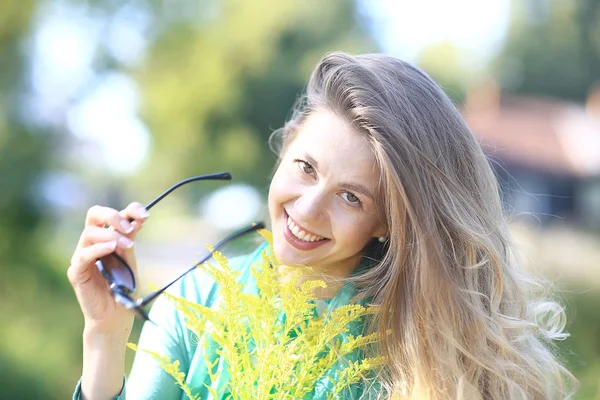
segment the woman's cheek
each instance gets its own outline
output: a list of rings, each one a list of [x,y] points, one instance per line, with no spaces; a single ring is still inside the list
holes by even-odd
[[[334,218],[332,218],[332,229],[338,232],[342,235],[344,242],[349,243],[360,243],[361,246],[365,241],[369,241],[371,238],[371,232],[373,229],[373,224],[371,220],[362,215],[357,212],[351,212],[354,210],[341,210],[337,207]]]
[[[271,183],[270,189],[270,193],[269,197],[275,202],[282,203],[286,202],[295,196],[296,196],[299,191],[299,186],[296,180],[286,175],[282,174],[278,176],[275,176]]]
[[[285,171],[284,171],[282,166],[280,166],[275,173],[271,181],[270,188],[270,192],[277,192],[281,191],[282,187],[286,179],[285,178]]]

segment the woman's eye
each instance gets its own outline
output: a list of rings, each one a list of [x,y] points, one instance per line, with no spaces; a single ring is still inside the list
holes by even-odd
[[[311,165],[307,162],[303,160],[298,159],[296,160],[295,160],[298,164],[300,168],[304,173],[309,174],[313,174],[315,171],[312,165]]]
[[[360,199],[352,193],[348,192],[343,192],[341,195],[344,200],[353,205],[360,205],[361,203]]]

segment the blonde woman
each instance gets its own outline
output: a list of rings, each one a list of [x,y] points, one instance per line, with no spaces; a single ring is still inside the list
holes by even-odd
[[[343,303],[359,297],[381,306],[373,325],[381,333],[377,350],[389,360],[378,381],[377,390],[358,390],[351,395],[360,398],[391,397],[401,399],[561,399],[571,397],[574,379],[553,354],[551,341],[565,337],[561,307],[550,301],[534,299],[531,290],[537,283],[522,272],[516,260],[506,218],[503,214],[497,180],[481,148],[445,93],[419,68],[386,55],[327,54],[314,69],[306,91],[286,125],[272,136],[281,157],[268,192],[274,255],[286,266],[299,267],[308,265],[329,284],[320,297]],[[122,211],[99,207],[91,208],[68,274],[85,317],[83,375],[74,397],[89,399],[132,398],[181,399],[185,395],[152,363],[139,354],[124,387],[124,354],[132,323],[132,314],[116,304],[95,266],[95,261],[115,251],[134,266],[133,239],[149,213],[135,202]],[[203,382],[202,366],[194,363],[195,350],[184,343],[181,322],[166,308],[154,311],[160,327],[145,325],[141,341],[152,345],[186,365],[189,382]],[[198,282],[191,279],[181,294],[200,302],[211,303]],[[326,392],[314,392],[310,398],[326,399]]]

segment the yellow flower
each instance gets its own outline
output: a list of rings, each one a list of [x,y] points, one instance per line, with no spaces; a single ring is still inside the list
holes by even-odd
[[[187,328],[198,337],[198,348],[204,351],[211,382],[217,382],[222,371],[215,370],[220,359],[225,361],[223,365],[227,366],[228,385],[217,390],[206,386],[214,398],[223,393],[230,393],[230,399],[301,399],[313,391],[318,381],[337,368],[334,390],[327,398],[334,398],[346,388],[379,369],[386,363],[384,358],[353,357],[346,362],[340,362],[346,357],[366,349],[377,341],[376,335],[350,334],[350,323],[361,323],[364,317],[375,312],[375,308],[354,304],[344,305],[320,317],[314,310],[316,297],[314,291],[325,286],[323,281],[310,281],[297,285],[298,272],[293,272],[292,279],[278,279],[277,261],[268,246],[261,254],[260,259],[251,266],[251,273],[255,280],[258,295],[244,293],[245,284],[238,282],[239,273],[230,268],[228,261],[221,253],[215,253],[215,263],[207,262],[200,267],[213,278],[220,288],[221,301],[213,309],[193,303],[183,298],[167,295],[185,317]],[[179,363],[152,352],[145,351],[156,359],[164,370],[172,376],[190,399],[195,399],[192,389],[185,382],[185,374],[179,370]],[[210,361],[208,345],[210,340],[219,345],[218,357]],[[270,244],[272,240],[270,232],[264,230],[260,232]]]

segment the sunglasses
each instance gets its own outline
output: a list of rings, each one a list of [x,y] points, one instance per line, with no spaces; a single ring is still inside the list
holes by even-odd
[[[152,322],[144,308],[146,306],[167,289],[186,275],[211,258],[214,252],[218,251],[227,244],[244,235],[265,228],[264,223],[260,222],[247,227],[228,236],[213,246],[211,251],[207,255],[203,257],[191,267],[160,289],[144,297],[134,300],[132,297],[136,289],[136,285],[135,276],[132,269],[124,259],[115,252],[105,256],[96,261],[96,265],[99,271],[109,284],[110,289],[115,301],[145,320]],[[224,172],[192,177],[184,180],[177,183],[164,192],[146,206],[146,210],[149,210],[177,188],[192,182],[208,180],[231,180],[231,174]],[[130,218],[130,223],[134,220]]]

